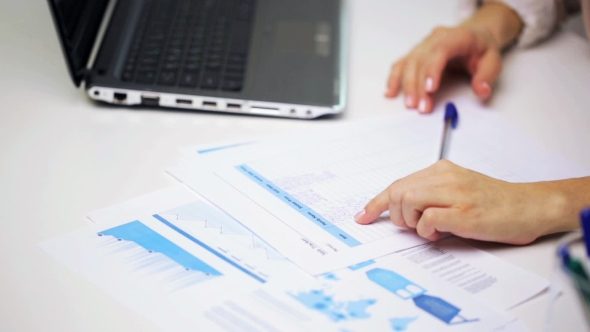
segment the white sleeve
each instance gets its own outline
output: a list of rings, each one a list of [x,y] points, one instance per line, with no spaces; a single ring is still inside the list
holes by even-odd
[[[519,16],[524,24],[523,29],[518,39],[517,44],[522,47],[530,46],[547,37],[553,32],[557,25],[558,17],[558,10],[556,0],[484,0],[487,2],[493,1],[502,3],[512,8]]]
[[[476,0],[458,0],[455,12],[455,14],[457,22],[461,22],[467,19],[472,16],[477,10],[480,4],[480,1]]]

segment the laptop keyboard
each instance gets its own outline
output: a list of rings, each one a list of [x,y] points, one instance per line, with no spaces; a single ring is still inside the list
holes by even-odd
[[[244,83],[247,58],[255,6],[254,0],[147,0],[144,5],[124,67],[121,78],[123,81],[149,85],[175,86],[213,90],[241,91]]]

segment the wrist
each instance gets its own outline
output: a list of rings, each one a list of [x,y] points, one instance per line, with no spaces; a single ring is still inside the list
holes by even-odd
[[[462,23],[461,26],[465,27],[476,33],[484,39],[488,45],[492,46],[500,50],[512,44],[519,36],[523,27],[523,23],[519,15],[510,7],[500,2],[485,2],[473,16]]]
[[[565,181],[554,181],[521,184],[526,188],[527,193],[527,210],[530,217],[535,219],[530,221],[536,224],[538,231],[537,237],[555,233],[570,231],[578,227],[577,215],[579,212],[573,203],[572,196],[572,192]]]

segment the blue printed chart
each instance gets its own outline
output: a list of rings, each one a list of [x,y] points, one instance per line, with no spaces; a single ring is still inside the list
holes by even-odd
[[[326,294],[326,292],[323,288],[295,293],[290,295],[309,309],[320,312],[328,317],[331,321],[338,322],[348,320],[367,319],[371,317],[367,310],[371,306],[376,304],[377,300],[373,299],[366,299],[347,301],[340,301],[334,298],[334,296]]]
[[[485,306],[458,290],[449,289],[439,283],[429,275],[419,275],[409,270],[398,272],[377,261],[363,264],[356,269],[352,268],[322,275],[318,279],[320,286],[289,290],[286,294],[307,309],[320,315],[339,326],[342,331],[382,330],[399,331],[467,331],[492,329],[507,323],[510,319]]]
[[[163,330],[184,331],[194,331],[196,325],[208,331],[216,329],[206,329],[213,321],[202,318],[203,313],[216,303],[230,297],[253,292],[266,284],[264,280],[244,267],[228,258],[226,254],[195,237],[178,231],[169,225],[166,219],[157,214],[153,216],[146,215],[132,221],[112,221],[100,224],[50,240],[39,245],[42,249],[73,270],[79,273],[119,300],[154,322]]]
[[[240,235],[245,237],[244,242],[252,248],[260,248],[265,252],[265,256],[269,259],[284,260],[285,258],[273,248],[233,218],[208,204],[202,201],[197,201],[160,213],[161,216],[174,215],[176,220],[199,221],[204,222],[204,228],[218,229],[220,234],[229,235]]]
[[[263,283],[276,274],[296,273],[303,274],[297,267],[287,260],[269,245],[251,232],[237,221],[202,201],[196,201],[152,216],[152,217],[195,244],[210,252],[231,266],[259,282]]]
[[[381,268],[375,268],[366,272],[368,279],[389,291],[403,300],[412,300],[417,307],[446,324],[450,325],[477,322],[479,318],[466,318],[460,315],[461,310],[460,308],[441,298],[426,294],[427,291],[399,274],[393,271]]]
[[[176,289],[184,288],[222,275],[222,273],[168,240],[139,221],[135,221],[102,231],[97,234],[102,239],[101,246],[115,254],[126,256],[127,263],[139,271],[143,270],[149,275],[163,275],[167,284],[172,285]]]

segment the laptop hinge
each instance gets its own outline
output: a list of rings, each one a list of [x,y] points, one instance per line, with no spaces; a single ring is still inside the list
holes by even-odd
[[[85,82],[90,74],[91,72],[91,70],[87,68],[83,68],[83,69],[78,70],[76,74],[80,77],[82,77],[82,82]]]
[[[118,0],[110,0],[105,11],[101,24],[94,42],[92,50],[90,56],[88,60],[86,70],[85,68],[82,72],[86,78],[89,73],[96,59],[99,50],[106,33],[108,27],[116,5]]]

